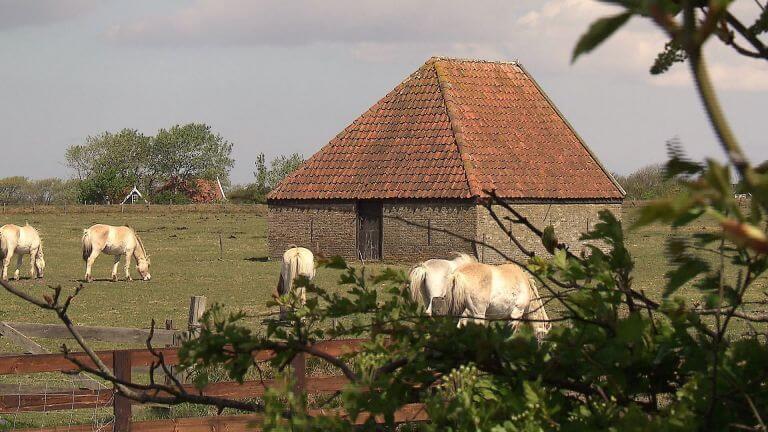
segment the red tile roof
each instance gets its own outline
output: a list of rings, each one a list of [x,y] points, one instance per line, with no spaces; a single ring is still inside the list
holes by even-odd
[[[268,196],[269,200],[301,199],[462,198],[484,196],[484,190],[495,190],[500,197],[510,198],[585,199],[621,199],[624,193],[581,140],[524,68],[514,63],[432,58],[351,124],[283,181]]]

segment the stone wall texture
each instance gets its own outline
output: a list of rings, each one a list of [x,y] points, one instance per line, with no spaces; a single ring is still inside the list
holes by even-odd
[[[385,201],[383,207],[383,257],[385,261],[413,263],[431,258],[448,258],[451,252],[462,252],[474,254],[474,240],[477,229],[477,206],[469,201],[421,201]]]
[[[542,231],[548,225],[552,224],[559,240],[571,246],[571,251],[578,254],[585,246],[578,240],[582,233],[591,228],[598,220],[598,212],[607,208],[621,220],[622,206],[619,202],[596,203],[570,203],[555,202],[551,203],[509,203],[512,207]],[[502,254],[523,261],[527,258],[513,242],[491,215],[487,208],[478,205],[477,242],[478,259],[487,263],[498,263],[506,261]],[[512,223],[509,219],[514,219],[512,213],[500,206],[495,204],[491,209],[525,248],[542,256],[549,256],[538,238],[527,228],[521,224]],[[481,243],[487,243],[485,247]]]
[[[430,258],[448,258],[451,252],[463,252],[476,255],[483,263],[498,263],[506,261],[502,254],[521,260],[527,258],[498,225],[486,208],[469,201],[441,200],[388,200],[383,202],[383,223],[382,255],[384,261],[412,263]],[[293,244],[309,248],[316,254],[327,256],[339,255],[350,260],[356,259],[357,219],[354,201],[277,201],[269,203],[268,218],[269,255],[273,259],[280,259],[288,245]],[[509,203],[541,230],[552,223],[559,240],[570,245],[573,252],[577,253],[585,246],[578,241],[579,236],[598,221],[598,212],[607,208],[621,219],[622,204],[618,202],[594,203],[577,202],[573,203],[516,203]],[[510,222],[512,215],[501,206],[493,205],[492,209],[525,248],[544,256],[548,255],[537,237],[522,225]]]
[[[268,219],[268,234],[269,254],[271,259],[282,259],[282,255],[288,245],[293,244],[308,248],[316,254],[321,254],[328,257],[338,255],[348,259],[356,259],[356,216],[354,202],[315,201],[311,202],[300,201],[290,202],[269,202]]]

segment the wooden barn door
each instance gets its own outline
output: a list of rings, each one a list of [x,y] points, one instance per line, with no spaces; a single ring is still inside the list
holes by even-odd
[[[376,261],[382,259],[382,201],[358,201],[357,206],[357,249],[358,257],[363,260]]]

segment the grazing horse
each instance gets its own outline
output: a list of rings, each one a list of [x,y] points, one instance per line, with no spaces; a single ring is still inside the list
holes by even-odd
[[[517,265],[512,263],[496,266],[478,263],[470,263],[460,267],[448,277],[449,288],[446,292],[446,298],[449,308],[449,313],[454,316],[460,316],[459,326],[464,326],[471,318],[476,323],[483,323],[487,319],[511,319],[513,328],[517,328],[521,319],[529,318],[538,338],[550,331],[551,325],[534,282],[527,272]]]
[[[0,227],[0,259],[2,259],[2,280],[7,280],[7,271],[13,256],[17,255],[17,263],[14,275],[14,279],[18,281],[23,255],[30,254],[30,277],[35,277],[42,278],[44,272],[45,264],[41,239],[37,230],[28,224],[22,227],[11,224]]]
[[[409,273],[409,291],[412,299],[421,304],[425,304],[426,308],[425,312],[428,316],[432,316],[433,299],[436,297],[444,297],[446,292],[448,276],[459,267],[465,264],[476,262],[475,258],[467,254],[461,253],[455,253],[456,257],[451,260],[437,259],[430,259],[414,266]]]
[[[315,273],[314,254],[308,249],[289,244],[289,249],[286,250],[283,256],[280,278],[277,287],[278,294],[282,296],[290,292],[293,288],[295,278],[299,276],[304,276],[311,280],[315,277]],[[306,291],[303,286],[297,290],[303,304],[306,302]]]
[[[117,281],[117,270],[121,256],[125,255],[125,264],[124,268],[126,280],[132,280],[130,273],[131,256],[135,258],[137,264],[136,268],[144,281],[150,280],[151,276],[149,271],[150,261],[141,239],[131,227],[125,226],[116,227],[102,224],[97,224],[85,230],[82,239],[82,256],[86,264],[85,280],[90,283],[93,279],[91,273],[93,263],[101,252],[115,257],[111,275],[113,281]]]

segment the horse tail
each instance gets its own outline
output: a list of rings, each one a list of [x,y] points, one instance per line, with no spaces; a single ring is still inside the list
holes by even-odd
[[[281,271],[281,276],[282,282],[279,287],[279,294],[284,295],[290,292],[293,286],[294,280],[298,273],[299,261],[297,250],[290,249],[290,253],[286,253],[287,257],[284,255]]]
[[[535,278],[531,276],[528,277],[530,294],[530,300],[526,311],[526,315],[529,319],[533,320],[532,324],[537,335],[543,335],[549,332],[552,326],[537,288]]]
[[[447,277],[446,284],[446,301],[448,308],[449,315],[456,316],[461,316],[466,308],[466,302],[468,282],[465,274],[460,271],[454,271]]]
[[[82,257],[84,261],[87,261],[91,254],[93,249],[92,242],[89,229],[85,229],[81,240],[82,244]]]
[[[7,242],[4,236],[3,235],[3,231],[4,230],[0,229],[0,260],[4,260],[7,248]]]
[[[412,268],[409,274],[409,293],[413,301],[422,304],[426,302],[426,300],[423,295],[426,282],[426,273],[427,275],[426,267],[421,263]]]

